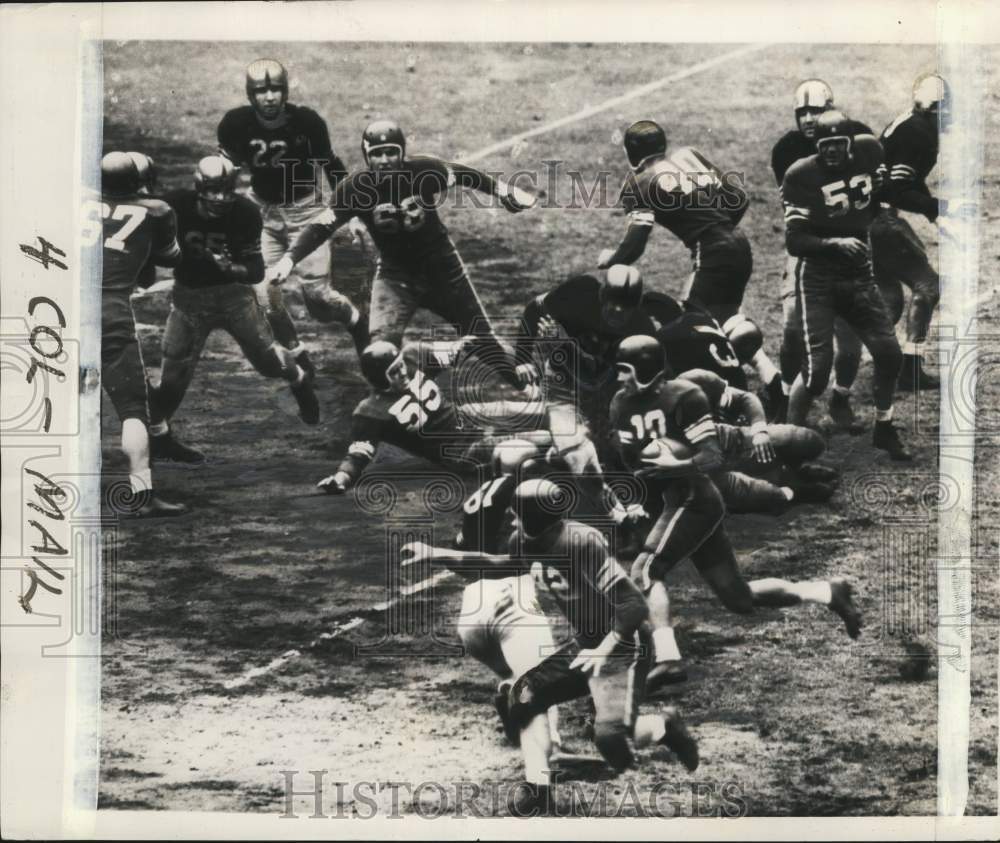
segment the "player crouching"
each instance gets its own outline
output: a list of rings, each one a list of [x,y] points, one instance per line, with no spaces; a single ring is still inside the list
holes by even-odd
[[[506,577],[529,570],[535,561],[559,572],[560,588],[550,589],[576,636],[520,677],[511,688],[509,716],[514,723],[530,723],[553,705],[590,694],[596,707],[594,741],[602,755],[615,770],[623,770],[635,763],[630,741],[638,748],[660,743],[675,753],[690,772],[699,765],[698,746],[675,709],[667,707],[656,714],[638,714],[650,651],[642,632],[648,613],[644,599],[609,550],[605,537],[595,528],[567,518],[570,496],[548,479],[531,479],[518,484],[514,493],[515,531],[506,554],[451,550],[413,542],[401,548],[404,565],[424,560],[456,570],[471,569],[483,576]],[[554,806],[550,785],[522,788],[510,806],[512,815],[522,816],[551,812]]]

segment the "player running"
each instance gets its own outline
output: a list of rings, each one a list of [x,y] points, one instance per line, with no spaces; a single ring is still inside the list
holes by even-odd
[[[280,283],[337,230],[354,219],[360,219],[372,235],[379,254],[373,286],[369,318],[371,339],[400,345],[406,328],[417,308],[427,308],[453,325],[461,336],[477,336],[477,352],[509,382],[514,383],[514,374],[494,335],[493,328],[437,209],[448,189],[456,184],[497,198],[508,212],[517,213],[535,204],[532,196],[475,168],[426,156],[407,156],[405,135],[397,123],[388,119],[371,122],[362,135],[362,149],[367,168],[352,174],[337,187],[328,209],[305,228],[279,262],[268,271],[271,282]]]
[[[806,345],[806,367],[794,383],[789,399],[788,422],[803,425],[813,399],[822,394],[828,381],[833,359],[832,339],[834,318],[839,314],[858,335],[872,354],[874,365],[874,399],[876,414],[872,445],[887,452],[894,461],[912,460],[892,421],[895,384],[902,358],[891,320],[873,278],[869,229],[878,207],[875,195],[883,162],[882,147],[872,135],[851,136],[845,115],[835,110],[822,113],[816,123],[816,154],[795,163],[784,176],[782,194],[785,210],[787,252],[796,259],[794,278]]]
[[[795,116],[797,128],[789,131],[778,140],[771,152],[771,165],[777,186],[781,187],[785,174],[794,163],[815,154],[815,133],[819,115],[834,108],[834,95],[829,85],[820,79],[809,79],[800,83],[795,90]],[[795,379],[803,367],[805,351],[801,315],[795,290],[794,268],[796,259],[788,255],[782,281],[783,331],[780,352],[780,364],[782,376],[782,392],[769,397],[769,415],[772,420],[780,422],[786,419],[788,398]],[[833,365],[835,380],[828,407],[831,418],[842,429],[859,432],[859,423],[850,402],[850,392],[861,361],[861,342],[842,318],[836,317],[834,325],[836,352]],[[878,271],[878,261],[876,257],[876,281],[886,302],[900,298],[899,283],[895,278],[883,280]],[[869,126],[856,120],[847,119],[847,130],[852,136],[874,134]],[[878,253],[872,230],[873,249]]]
[[[201,453],[175,440],[168,423],[184,398],[208,335],[217,328],[225,329],[237,342],[246,357],[262,376],[287,380],[298,403],[302,420],[309,424],[318,424],[320,409],[309,377],[293,356],[277,343],[252,287],[263,279],[264,268],[261,252],[261,215],[253,201],[235,193],[236,172],[232,162],[220,156],[209,156],[199,160],[194,173],[194,188],[176,190],[163,197],[176,214],[182,257],[175,269],[171,308],[162,338],[162,366],[159,386],[151,389],[150,402],[153,459],[195,464],[205,461]]]
[[[326,122],[314,110],[288,102],[289,89],[288,74],[283,65],[273,59],[257,59],[246,68],[246,94],[250,104],[227,111],[217,127],[219,150],[237,165],[250,171],[250,196],[263,210],[262,254],[266,267],[277,264],[298,235],[323,212],[323,178],[332,192],[347,175],[346,166],[333,150]],[[368,342],[366,321],[347,297],[332,287],[330,242],[325,238],[296,269],[307,310],[320,323],[340,322],[348,328],[359,354]],[[292,352],[311,377],[315,371],[285,306],[280,288],[260,283],[256,294],[267,312],[275,337]]]
[[[351,488],[374,458],[382,442],[388,442],[413,455],[422,457],[435,464],[466,470],[489,459],[493,447],[499,439],[516,437],[531,440],[541,449],[551,447],[552,436],[545,428],[544,406],[539,402],[502,401],[457,405],[450,400],[441,379],[458,364],[474,337],[455,341],[439,341],[410,344],[401,351],[396,345],[382,340],[373,342],[361,355],[361,368],[372,387],[372,393],[359,403],[353,412],[348,452],[334,473],[319,482],[318,487],[331,494],[341,494]]]
[[[750,243],[738,226],[749,204],[749,198],[740,180],[722,173],[702,153],[691,147],[679,147],[668,153],[666,133],[660,125],[650,119],[633,123],[625,133],[624,146],[631,170],[622,188],[620,201],[629,217],[629,226],[618,248],[602,250],[597,265],[602,268],[617,264],[632,264],[642,256],[654,223],[664,227],[682,241],[691,253],[694,268],[682,298],[694,300],[717,320],[727,334],[746,319],[740,310],[753,265]],[[780,373],[760,347],[751,359],[762,383],[780,390]]]
[[[664,708],[657,714],[639,714],[650,649],[642,631],[648,612],[641,595],[612,554],[600,530],[567,517],[571,496],[549,479],[531,479],[518,484],[514,496],[515,529],[507,555],[436,548],[418,542],[405,545],[400,552],[403,565],[424,561],[456,569],[467,568],[482,576],[506,577],[526,571],[537,561],[547,569],[547,579],[559,581],[550,591],[573,629],[574,638],[522,675],[511,688],[509,718],[515,723],[530,723],[553,705],[590,694],[595,706],[594,743],[605,759],[618,772],[635,763],[630,741],[638,748],[659,743],[672,750],[690,772],[699,766],[698,747],[675,708]],[[518,816],[550,813],[554,803],[550,786],[542,785],[522,791],[510,812]]]
[[[84,247],[95,247],[100,240],[102,247],[102,383],[122,423],[121,444],[129,462],[130,484],[136,500],[130,514],[142,518],[176,516],[187,513],[185,505],[166,503],[154,494],[149,456],[147,380],[137,336],[130,298],[139,276],[149,259],[163,266],[174,266],[181,258],[173,210],[161,200],[140,194],[142,183],[134,158],[128,152],[108,152],[101,160],[101,201],[89,200],[84,203]]]
[[[646,684],[651,692],[663,684],[680,680],[685,676],[670,620],[669,601],[664,581],[670,570],[687,557],[728,610],[749,615],[757,606],[779,608],[811,602],[825,605],[842,618],[852,639],[860,635],[861,617],[852,600],[851,586],[844,580],[797,582],[774,578],[747,581],[740,570],[723,522],[726,512],[722,497],[709,477],[723,466],[724,458],[709,400],[698,386],[681,378],[666,380],[661,347],[653,337],[628,337],[619,347],[619,378],[622,388],[612,402],[611,417],[618,434],[623,461],[663,499],[663,511],[646,538],[645,546],[634,562],[631,574],[647,596],[657,661]]]
[[[881,196],[883,209],[871,226],[876,276],[887,275],[896,278],[913,291],[906,322],[906,338],[898,384],[899,390],[938,389],[939,380],[922,369],[923,350],[931,318],[940,296],[939,276],[928,261],[925,246],[906,220],[898,215],[900,210],[920,214],[938,225],[941,231],[948,233],[948,206],[946,201],[936,198],[925,182],[937,162],[940,130],[947,129],[950,122],[950,93],[946,80],[935,74],[926,74],[916,79],[913,89],[913,104],[911,110],[899,115],[883,132],[881,137],[889,179]]]

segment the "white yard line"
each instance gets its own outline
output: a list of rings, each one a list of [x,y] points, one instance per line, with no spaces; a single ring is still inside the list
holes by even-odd
[[[525,139],[532,138],[581,121],[607,110],[660,89],[670,84],[703,72],[725,63],[771,46],[769,43],[747,45],[684,68],[659,79],[633,89],[619,96],[585,108],[569,115],[499,141],[463,157],[460,162],[468,164],[476,162],[498,152],[514,146]]]

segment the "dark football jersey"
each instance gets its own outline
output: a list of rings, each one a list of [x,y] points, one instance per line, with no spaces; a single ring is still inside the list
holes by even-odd
[[[421,343],[404,351],[410,382],[406,391],[401,394],[382,391],[374,392],[358,404],[352,416],[348,454],[337,468],[356,479],[374,457],[380,443],[386,442],[437,464],[448,463],[456,446],[473,441],[485,434],[481,429],[471,427],[460,416],[443,382],[452,361],[448,353],[437,350],[435,343]]]
[[[226,113],[218,125],[217,133],[220,150],[236,164],[250,170],[252,191],[263,201],[269,203],[290,204],[304,199],[321,188],[320,172],[325,170],[331,190],[346,176],[346,169],[341,159],[334,153],[325,121],[312,109],[288,103],[285,107],[286,120],[280,126],[269,128],[263,125],[250,105],[241,106]]]
[[[257,206],[248,198],[238,195],[228,213],[218,218],[206,218],[197,209],[198,194],[193,188],[172,191],[164,197],[176,214],[179,240],[183,256],[180,264],[174,268],[175,281],[186,286],[203,287],[231,283],[208,254],[222,255],[227,253],[231,260],[245,265],[261,256],[261,240],[262,220]]]
[[[655,440],[667,438],[697,448],[701,443],[717,438],[714,422],[712,406],[707,396],[695,383],[679,378],[662,381],[651,389],[631,395],[622,390],[617,393],[612,401],[610,413],[613,426],[617,432],[624,461],[631,469],[641,466],[640,455],[643,449]]]
[[[84,201],[83,213],[83,242],[85,247],[94,248],[101,242],[103,251],[102,290],[131,293],[148,259],[170,259],[178,256],[175,215],[167,203],[159,199],[143,195],[134,195],[127,197],[102,196]]]
[[[611,552],[604,536],[598,529],[575,520],[562,520],[536,537],[528,537],[516,532],[510,539],[509,552],[530,562],[539,561],[545,572],[544,578],[550,592],[581,642],[586,645],[594,645],[616,627],[620,634],[631,634],[647,616],[647,610],[641,594]]]
[[[797,129],[793,129],[782,136],[773,148],[771,158],[771,165],[777,185],[780,187],[787,171],[795,162],[816,153],[815,140],[806,137]],[[870,127],[859,121],[848,119],[848,131],[853,136],[864,134],[875,135]]]
[[[448,246],[447,230],[438,213],[437,207],[447,189],[457,182],[451,165],[435,157],[415,156],[403,161],[399,169],[379,179],[370,169],[353,173],[337,188],[327,212],[316,220],[318,224],[340,224],[353,217],[361,219],[371,234],[383,258],[406,264],[415,262]]]
[[[654,222],[666,228],[690,249],[694,249],[697,240],[707,230],[720,224],[733,226],[733,214],[742,207],[743,193],[728,190],[722,173],[698,151],[690,147],[679,147],[661,158],[649,162],[638,172],[632,172],[627,176],[620,195],[620,201],[632,224],[653,226]]]
[[[926,184],[926,179],[936,164],[939,150],[938,126],[936,122],[910,112],[904,112],[885,128],[881,137],[889,179],[882,197],[899,209],[925,214],[932,222],[938,214],[938,204]]]
[[[483,483],[463,504],[463,517],[460,535],[456,543],[459,549],[492,553],[501,553],[505,549],[511,520],[507,511],[519,481],[513,474],[492,478]]]
[[[708,314],[692,310],[684,313],[678,318],[660,328],[655,335],[663,347],[668,365],[676,374],[691,369],[701,369],[711,371],[736,388],[747,389],[746,377],[731,343],[715,319]]]
[[[787,172],[782,183],[782,198],[784,203],[786,227],[803,226],[810,233],[821,237],[840,236],[854,236],[867,241],[868,230],[879,208],[874,196],[877,169],[883,164],[882,147],[872,135],[862,135],[853,139],[851,158],[843,171],[833,172],[823,166],[816,154],[795,163]]]
[[[766,425],[766,416],[758,398],[747,391],[733,387],[715,373],[704,369],[693,369],[679,373],[678,378],[693,383],[699,387],[707,398],[715,420],[731,425],[746,426],[757,424]]]
[[[603,320],[600,299],[601,282],[591,276],[575,276],[529,303],[524,314],[516,351],[519,362],[528,362],[537,351],[547,361],[548,375],[564,379],[563,388],[571,392],[575,385],[585,392],[594,392],[614,382],[616,375],[615,354],[622,339],[637,334],[654,335],[656,325],[642,307],[636,309],[627,324],[620,328],[611,327]],[[558,322],[564,336],[556,340],[537,341],[538,320],[546,315]]]

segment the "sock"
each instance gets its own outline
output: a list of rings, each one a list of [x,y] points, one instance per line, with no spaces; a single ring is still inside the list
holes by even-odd
[[[661,627],[653,630],[652,636],[654,644],[655,657],[656,663],[667,661],[678,661],[682,658],[675,638],[674,629],[671,627]]]
[[[904,342],[902,350],[904,354],[917,357],[923,357],[923,343],[918,343],[910,341]]]
[[[300,366],[296,364],[296,376],[290,383],[294,386],[301,384],[306,377],[306,373],[304,369]]]
[[[662,741],[666,733],[666,720],[662,715],[650,714],[642,714],[635,721],[633,741],[636,747],[641,748]]]
[[[887,410],[883,410],[876,408],[875,413],[876,422],[887,422],[892,420],[893,416],[893,407],[890,406]]]
[[[796,587],[796,591],[803,602],[810,602],[828,606],[832,600],[832,591],[830,583],[825,581],[797,583]]]
[[[833,391],[842,397],[846,398],[850,396],[851,388],[850,386],[842,386],[838,384],[833,387]]]
[[[549,736],[549,724],[547,715],[543,713],[533,717],[521,732],[521,751],[524,763],[525,780],[531,783],[548,785],[550,781],[549,760],[550,743]]]
[[[351,315],[348,321],[348,328],[352,329],[357,326],[360,319],[360,312],[355,306],[351,305]]]
[[[551,706],[547,711],[550,739],[553,749],[561,749],[562,742],[558,727],[558,706]]]
[[[787,501],[793,500],[794,496],[794,492],[792,488],[785,486],[780,487],[781,490]]]
[[[770,384],[776,377],[780,377],[780,373],[763,349],[759,349],[752,358],[752,362],[757,371],[763,383]]]
[[[152,491],[151,469],[147,468],[130,475],[130,483],[134,493],[139,494],[148,491]]]
[[[168,422],[164,420],[164,421],[149,425],[149,431],[151,436],[161,436],[166,435],[169,431],[169,426]]]
[[[782,380],[782,390],[785,396],[789,396],[792,388],[792,383]]]

